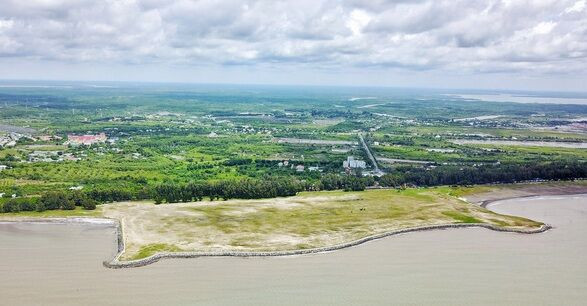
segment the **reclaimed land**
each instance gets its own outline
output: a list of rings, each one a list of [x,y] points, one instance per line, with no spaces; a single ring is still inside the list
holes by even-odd
[[[482,227],[494,230],[524,233],[535,233],[549,230],[549,225],[519,217],[497,214],[480,206],[464,201],[463,196],[482,204],[481,197],[496,194],[509,197],[540,195],[540,190],[553,194],[587,193],[587,185],[583,182],[570,183],[548,183],[538,184],[424,188],[399,190],[391,189],[370,190],[362,192],[307,192],[293,197],[258,200],[205,201],[199,202],[155,205],[149,202],[125,202],[102,205],[91,217],[101,217],[113,220],[118,228],[119,253],[113,261],[104,263],[105,267],[116,268],[141,266],[155,262],[163,258],[181,258],[207,256],[281,256],[325,252],[353,246],[372,240],[413,231],[467,227]],[[19,220],[28,221],[35,217],[35,213],[5,215],[4,220]],[[70,217],[78,216],[84,211],[72,211]],[[60,215],[43,215],[38,217],[67,217]]]

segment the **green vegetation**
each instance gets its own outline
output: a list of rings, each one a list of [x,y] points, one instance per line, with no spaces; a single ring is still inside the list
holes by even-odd
[[[474,217],[463,214],[464,213],[450,211],[443,212],[443,214],[447,216],[452,218],[458,222],[463,223],[482,223],[482,221]],[[505,224],[504,223],[500,221],[498,225],[502,226]],[[495,222],[495,219],[491,219],[492,222]]]
[[[137,254],[130,258],[131,259],[139,259],[148,257],[157,253],[166,252],[178,252],[182,250],[177,247],[172,245],[171,245],[160,243],[153,243],[155,244],[150,244],[142,247],[137,253]]]
[[[94,88],[74,83],[70,89],[23,87],[0,87],[0,186],[0,212],[63,210],[81,207],[91,210],[99,203],[149,199],[167,203],[207,199],[262,198],[293,195],[302,191],[336,190],[357,191],[376,186],[403,188],[411,186],[463,185],[544,180],[568,180],[587,177],[587,149],[490,145],[458,145],[454,139],[583,142],[587,140],[585,124],[587,106],[507,103],[472,102],[446,96],[445,92],[355,88],[295,88],[285,87],[209,85],[205,86],[116,84],[111,88]],[[362,133],[386,176],[379,177],[358,142],[358,133]],[[97,135],[101,133],[107,138],[89,145],[70,143],[69,135]],[[344,169],[341,164],[350,156],[366,162],[366,168]],[[282,139],[304,139],[299,143]],[[353,99],[364,96],[373,97],[367,100]]]

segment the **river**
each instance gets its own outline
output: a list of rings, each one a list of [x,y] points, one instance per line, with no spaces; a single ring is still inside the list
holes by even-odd
[[[554,229],[545,233],[529,235],[495,232],[485,229],[457,229],[412,233],[390,237],[348,249],[322,254],[276,258],[221,258],[169,259],[141,268],[115,270],[103,268],[100,261],[110,259],[116,252],[115,229],[102,225],[0,223],[0,296],[3,305],[127,305],[131,304],[152,305],[221,305],[225,304],[256,305],[344,304],[348,305],[395,304],[493,305],[498,304],[585,304],[587,296],[587,195],[576,196],[557,196],[508,200],[491,204],[489,208],[499,212],[529,217],[552,224]]]

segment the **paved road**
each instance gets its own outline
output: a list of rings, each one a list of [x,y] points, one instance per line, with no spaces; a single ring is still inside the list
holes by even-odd
[[[363,136],[360,132],[358,135],[363,148],[367,154],[367,155],[374,167],[374,171],[377,173],[382,173],[384,172],[380,170],[376,161],[370,149],[364,140]]]

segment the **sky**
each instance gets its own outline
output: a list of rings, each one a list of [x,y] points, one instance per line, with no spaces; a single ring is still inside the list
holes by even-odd
[[[443,88],[474,88],[587,91],[587,0],[297,0],[293,1],[215,0],[0,0],[0,79],[80,80],[268,84],[416,87]]]

